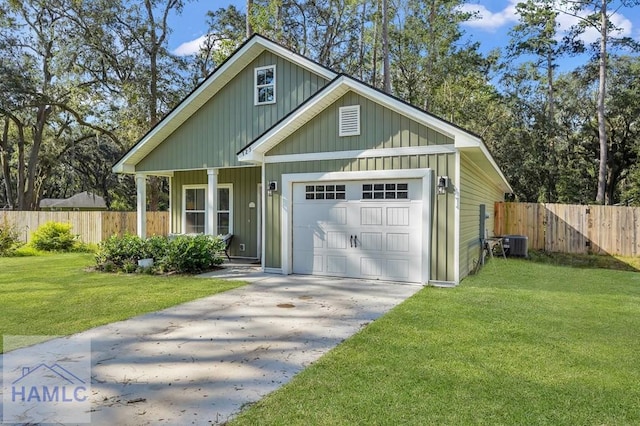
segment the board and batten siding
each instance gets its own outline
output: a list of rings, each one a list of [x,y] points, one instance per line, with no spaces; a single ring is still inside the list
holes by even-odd
[[[350,91],[320,113],[312,120],[304,125],[285,140],[271,150],[267,155],[281,155],[307,153],[407,147],[453,144],[453,139],[447,136],[391,110],[356,93]],[[352,105],[360,105],[360,135],[356,136],[342,137],[338,136],[339,108]]]
[[[211,99],[147,156],[136,165],[136,172],[183,170],[244,165],[238,162],[236,153],[327,84],[325,79],[269,51],[265,51],[237,75]],[[276,104],[254,106],[254,68],[269,65],[276,65]]]
[[[220,169],[218,175],[218,184],[233,184],[233,230],[234,238],[229,253],[234,256],[250,257],[255,258],[259,257],[257,244],[258,236],[257,224],[258,218],[258,185],[260,181],[261,171],[260,167],[239,167],[235,168]],[[173,233],[182,233],[182,220],[183,186],[188,185],[207,185],[207,170],[202,170],[175,172],[172,179],[171,198],[172,211],[171,216]],[[239,251],[240,244],[245,244],[245,251]],[[254,203],[255,207],[249,207],[250,203]]]
[[[430,168],[435,171],[435,176],[442,175],[455,176],[455,154],[435,154],[431,155],[419,155],[357,159],[331,160],[299,162],[275,163],[265,165],[266,181],[277,181],[280,189],[282,174],[299,173],[308,173],[348,171],[396,170],[403,169]],[[455,197],[453,193],[442,195],[434,195],[432,237],[431,279],[439,281],[454,281],[454,221]],[[281,213],[282,209],[281,196],[281,191],[276,191],[265,198],[266,219],[265,252],[265,267],[281,269]]]
[[[504,200],[504,192],[499,186],[495,185],[487,175],[464,154],[460,154],[460,231],[460,280],[468,275],[473,269],[479,259],[481,246],[480,237],[480,205],[484,204],[489,217],[486,221],[486,229],[490,237],[494,235],[494,202]]]

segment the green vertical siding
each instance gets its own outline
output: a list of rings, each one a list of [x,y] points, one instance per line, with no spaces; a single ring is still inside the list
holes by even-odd
[[[206,170],[196,170],[198,171],[180,172],[175,172],[171,181],[171,213],[172,229],[174,233],[182,233],[182,214],[183,192],[183,185],[207,184],[207,174]]]
[[[208,102],[197,111],[170,136],[136,166],[136,171],[183,170],[243,165],[237,161],[236,152],[261,134],[327,84],[325,79],[306,70],[266,50],[224,87]],[[254,68],[276,64],[276,104],[254,106]]]
[[[266,164],[266,181],[277,181],[280,188],[283,174],[298,173],[310,173],[344,171],[361,171],[401,169],[432,168],[435,172],[436,176],[443,175],[455,176],[455,154],[436,154],[432,155],[424,155],[343,160],[330,160],[306,162]],[[434,196],[435,201],[432,234],[432,265],[431,279],[441,281],[451,281],[455,280],[454,271],[454,218],[455,198],[453,192],[445,195]],[[282,209],[280,191],[265,199],[266,217],[266,243],[265,266],[272,268],[280,268],[282,263],[280,246],[281,220],[280,213]]]
[[[461,154],[460,166],[461,170],[460,179],[460,280],[468,275],[479,260],[480,252],[480,204],[486,204],[486,212],[489,216],[485,225],[490,237],[493,235],[494,223],[494,202],[504,200],[504,194],[503,190],[491,182],[485,173],[463,154]]]
[[[321,112],[312,120],[300,128],[284,141],[271,150],[267,155],[276,155],[370,149],[379,148],[398,148],[405,147],[450,144],[454,143],[453,139],[353,92],[348,92],[336,102]],[[358,136],[338,137],[339,107],[359,104],[361,108],[361,134]]]
[[[234,239],[229,253],[234,256],[253,257],[259,257],[257,246],[258,237],[257,224],[259,211],[258,206],[257,192],[262,170],[258,167],[240,167],[219,170],[218,179],[218,184],[233,184],[233,215]],[[207,184],[207,170],[196,170],[198,171],[178,172],[174,173],[171,190],[172,200],[172,212],[171,216],[172,228],[175,233],[182,233],[182,198],[184,185]],[[240,244],[245,244],[245,251],[239,251]],[[251,202],[255,204],[255,208],[248,207]]]

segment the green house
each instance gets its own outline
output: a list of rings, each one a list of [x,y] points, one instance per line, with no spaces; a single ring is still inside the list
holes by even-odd
[[[481,211],[493,212],[493,202],[502,200],[511,187],[479,137],[346,75],[339,74],[262,37],[254,35],[120,159],[113,172],[135,174],[138,194],[138,233],[144,237],[146,176],[168,176],[170,183],[170,233],[234,234],[231,256],[259,259],[265,272],[284,274],[310,274],[448,285],[460,283],[479,259],[483,229],[493,230],[493,216],[481,217]]]

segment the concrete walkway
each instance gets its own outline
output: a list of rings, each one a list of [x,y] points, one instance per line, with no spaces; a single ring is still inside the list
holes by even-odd
[[[228,420],[244,406],[258,400],[288,381],[297,373],[358,330],[419,290],[422,286],[387,282],[300,276],[265,275],[252,269],[236,268],[235,272],[228,268],[212,275],[225,275],[253,282],[247,286],[150,314],[88,330],[80,335],[91,340],[92,410],[91,423],[97,425],[158,425],[162,424],[199,425],[220,424]],[[54,353],[65,343],[63,338],[39,344],[41,351]]]

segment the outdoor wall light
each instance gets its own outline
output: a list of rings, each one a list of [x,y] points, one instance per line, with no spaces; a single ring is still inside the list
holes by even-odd
[[[449,177],[447,176],[439,176],[438,178],[438,182],[437,186],[438,194],[445,194],[447,191],[449,187]]]

